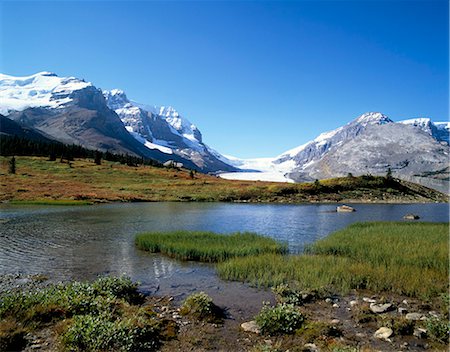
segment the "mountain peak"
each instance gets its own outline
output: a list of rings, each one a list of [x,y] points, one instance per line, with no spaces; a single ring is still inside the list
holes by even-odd
[[[128,104],[130,103],[124,91],[119,89],[113,89],[109,91],[107,90],[102,91],[103,95],[105,98],[107,102],[108,107],[114,110],[120,109],[124,107]]]
[[[32,76],[36,76],[53,77],[58,77],[58,75],[56,73],[48,71],[41,71],[43,72],[39,72]]]
[[[60,77],[52,72],[44,71],[28,76],[13,76],[4,74],[0,74],[0,100],[2,103],[0,109],[0,113],[6,116],[13,111],[22,111],[28,108],[41,107],[59,108],[64,106],[73,100],[71,95],[75,91],[80,90],[93,85],[83,80],[72,77]]]
[[[362,124],[377,124],[379,125],[393,122],[390,118],[383,114],[379,112],[368,112],[361,115],[353,121],[351,122]]]

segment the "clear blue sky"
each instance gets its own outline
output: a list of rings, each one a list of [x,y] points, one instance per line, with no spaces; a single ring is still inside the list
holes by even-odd
[[[16,1],[1,1],[1,51],[0,72],[13,75],[27,75],[41,71],[52,71],[61,76],[75,76],[89,80],[102,89],[121,88],[135,101],[155,105],[171,105],[200,128],[207,144],[223,153],[243,157],[275,156],[316,137],[319,133],[335,128],[368,111],[381,111],[395,120],[421,116],[431,117],[435,121],[448,119],[449,109],[449,10],[447,0],[404,1],[198,1],[170,2],[146,1],[76,1],[26,2]]]

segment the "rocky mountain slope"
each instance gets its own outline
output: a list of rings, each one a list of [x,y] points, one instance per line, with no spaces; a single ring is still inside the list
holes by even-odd
[[[184,118],[172,107],[153,107],[146,105],[137,103],[128,99],[126,95],[122,90],[115,89],[110,91],[103,91],[108,107],[116,112],[122,121],[129,133],[133,135],[135,139],[144,144],[147,148],[157,150],[168,155],[177,156],[190,160],[200,169],[215,172],[237,170],[231,165],[223,162],[218,154],[202,142],[202,135],[198,128],[188,120]]]
[[[5,75],[0,75],[0,113],[12,120],[64,143],[82,145],[83,147],[116,153],[124,153],[157,160],[163,162],[170,160],[181,162],[184,166],[206,172],[222,170],[235,170],[234,167],[224,164],[210,155],[191,149],[186,144],[181,144],[180,152],[169,152],[169,147],[165,148],[163,143],[172,146],[187,139],[186,135],[182,135],[165,120],[138,107],[133,111],[156,121],[154,130],[155,135],[168,138],[161,141],[162,147],[155,147],[143,137],[134,132],[129,124],[125,125],[117,113],[108,107],[107,102],[101,90],[89,83],[73,77],[59,77],[54,73],[42,72],[37,74],[25,77],[16,77]],[[182,122],[177,121],[175,114],[172,110],[166,109],[160,113],[166,114],[166,119],[172,121],[173,125],[180,124],[180,128],[185,127]],[[200,138],[199,144],[206,150],[206,146],[201,143],[201,134],[193,129],[193,138]],[[122,116],[126,109],[122,106]]]
[[[141,104],[130,100],[122,90],[102,91],[89,82],[73,77],[60,77],[47,71],[26,77],[16,77],[0,74],[0,114],[7,117],[8,121],[3,120],[2,125],[7,125],[9,129],[18,131],[24,128],[48,138],[70,144],[78,144],[87,148],[128,154],[157,160],[161,162],[172,160],[199,171],[216,173],[225,178],[251,180],[299,182],[338,176],[371,174],[384,176],[390,168],[394,176],[448,192],[449,187],[449,134],[450,124],[446,122],[435,123],[426,117],[396,122],[377,112],[363,114],[346,125],[320,135],[315,139],[274,158],[242,159],[224,156],[203,143],[202,134],[197,127],[171,107],[159,107]],[[20,125],[11,127],[10,119]]]
[[[301,182],[334,177],[345,176],[350,173],[357,175],[369,174],[376,175],[385,175],[390,168],[393,176],[418,183],[448,193],[449,187],[449,164],[448,123],[434,123],[429,119],[415,119],[403,121],[396,123],[383,114],[374,112],[364,114],[344,126],[320,135],[314,140],[288,151],[273,159],[258,159],[262,162],[229,159],[236,165],[253,166],[260,172],[247,172],[236,174],[224,174],[223,177],[231,179],[255,179],[278,180],[282,177],[287,181]]]

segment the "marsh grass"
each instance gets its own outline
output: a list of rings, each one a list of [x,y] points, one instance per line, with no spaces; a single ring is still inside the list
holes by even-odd
[[[220,278],[248,282],[254,285],[268,287],[286,283],[295,285],[298,290],[331,290],[346,293],[353,289],[367,289],[379,292],[388,292],[423,298],[435,297],[448,290],[448,235],[449,227],[448,223],[443,224],[427,223],[362,223],[352,225],[310,246],[305,255],[287,256],[268,254],[252,257],[234,258],[218,264],[217,268]]]
[[[141,234],[136,237],[135,242],[138,248],[155,253],[159,252],[172,257],[183,260],[190,260],[206,262],[220,262],[235,257],[252,256],[267,253],[271,253],[282,254],[287,252],[287,245],[279,243],[273,239],[252,233],[235,233],[227,235],[208,232],[181,231],[163,233],[159,232]]]

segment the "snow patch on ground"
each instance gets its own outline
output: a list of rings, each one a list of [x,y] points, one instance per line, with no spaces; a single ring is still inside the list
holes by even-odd
[[[222,178],[232,180],[266,181],[277,182],[288,182],[293,183],[294,181],[287,177],[286,174],[296,163],[292,160],[279,164],[272,163],[275,158],[240,159],[232,156],[225,156],[225,160],[230,164],[244,170],[253,170],[251,171],[224,173],[218,175]]]
[[[150,142],[144,138],[138,133],[133,131],[133,128],[130,126],[124,126],[127,130],[134,138],[145,146],[150,149],[156,149],[166,154],[173,154],[173,150],[169,147]]]

